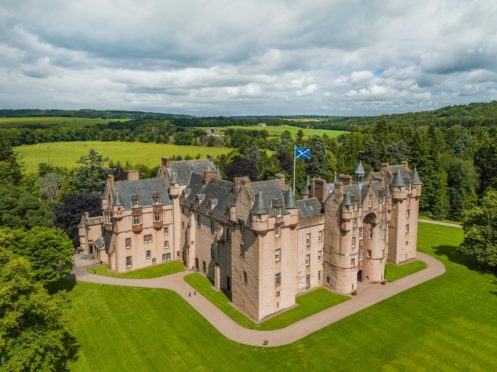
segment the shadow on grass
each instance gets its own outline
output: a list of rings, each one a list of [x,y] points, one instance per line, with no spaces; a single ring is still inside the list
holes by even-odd
[[[76,338],[71,334],[67,334],[63,341],[66,352],[67,350],[67,355],[63,358],[60,359],[56,365],[56,371],[70,371],[69,363],[75,363],[78,359],[78,354],[80,347],[79,343],[78,343]]]
[[[457,249],[457,246],[442,245],[434,248],[434,250],[437,255],[445,256],[450,261],[459,264],[463,265],[469,268],[470,270],[475,271],[482,273],[487,273],[488,271],[483,267],[472,257],[461,254]]]
[[[75,287],[76,283],[76,279],[75,275],[71,273],[67,277],[49,285],[48,286],[47,288],[50,294],[53,294],[62,291],[70,292]]]

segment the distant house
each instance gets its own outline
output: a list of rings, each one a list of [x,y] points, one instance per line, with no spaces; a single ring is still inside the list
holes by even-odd
[[[206,131],[208,136],[211,136],[216,137],[220,136],[220,134],[215,128],[211,128]]]
[[[263,127],[267,127],[267,124],[262,122],[260,123],[258,123],[257,126]]]

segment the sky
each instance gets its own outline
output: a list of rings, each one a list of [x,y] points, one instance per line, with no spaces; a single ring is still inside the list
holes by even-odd
[[[231,0],[0,0],[0,108],[123,109],[198,115],[370,115],[429,110],[449,105],[497,100],[497,1],[379,0],[313,1]]]

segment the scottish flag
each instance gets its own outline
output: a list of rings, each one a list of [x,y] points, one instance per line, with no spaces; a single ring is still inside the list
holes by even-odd
[[[303,159],[307,160],[311,158],[311,152],[310,148],[305,148],[295,146],[295,158],[298,159]]]

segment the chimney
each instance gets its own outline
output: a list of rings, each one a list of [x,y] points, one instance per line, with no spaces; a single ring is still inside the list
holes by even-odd
[[[343,175],[343,174],[339,176],[339,180],[344,186],[352,184],[352,177],[349,175]]]
[[[113,190],[114,188],[114,175],[110,174],[107,177],[107,187],[109,190]]]
[[[289,188],[287,186],[286,183],[286,179],[284,174],[279,173],[275,175],[275,176],[279,183],[280,190],[285,191]]]
[[[169,167],[169,158],[165,156],[164,155],[161,159],[162,167],[167,168]]]
[[[208,154],[207,157],[207,161],[208,159],[211,163],[213,160],[213,158],[211,154]]]
[[[383,162],[385,163],[381,163],[381,173],[384,175],[386,175],[388,172],[389,163]]]
[[[213,179],[217,177],[218,173],[216,170],[205,170],[204,173],[204,185],[206,185]]]
[[[139,171],[137,170],[131,170],[127,171],[127,180],[130,181],[135,181],[139,180]]]
[[[408,164],[409,163],[405,160],[404,160],[400,163],[403,165],[404,169],[409,171],[410,170]]]
[[[320,178],[312,178],[311,189],[311,194],[312,196],[317,198],[321,203],[324,203],[324,201],[327,195],[328,186],[325,180]]]

